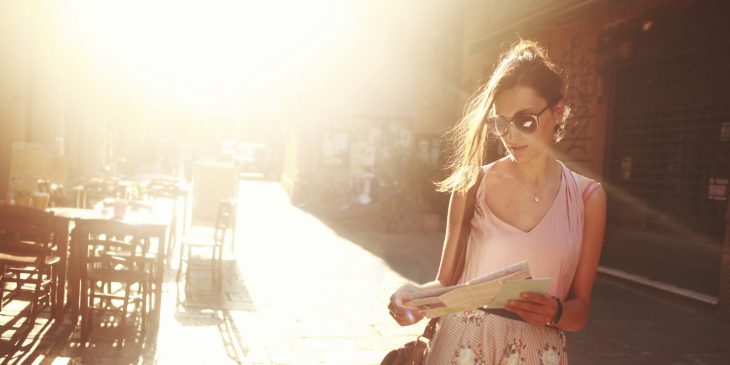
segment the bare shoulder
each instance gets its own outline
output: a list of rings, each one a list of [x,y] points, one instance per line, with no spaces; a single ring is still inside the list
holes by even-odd
[[[482,174],[488,178],[486,180],[488,184],[495,184],[496,182],[498,186],[500,182],[513,180],[515,177],[509,168],[507,163],[503,163],[504,158],[491,163],[491,166],[481,168],[484,173],[488,168],[489,174]]]
[[[574,175],[578,178],[578,182],[580,187],[583,188],[591,184],[600,184],[600,182],[596,180],[580,174],[577,172],[573,171]]]
[[[591,180],[587,183],[594,182],[583,192],[583,197],[585,209],[585,214],[587,219],[596,218],[594,219],[605,220],[607,205],[607,195],[603,185],[599,182],[595,182],[594,180]]]
[[[605,210],[606,202],[606,192],[603,184],[599,181],[574,172],[578,178],[578,182],[581,193],[588,212],[598,210]]]

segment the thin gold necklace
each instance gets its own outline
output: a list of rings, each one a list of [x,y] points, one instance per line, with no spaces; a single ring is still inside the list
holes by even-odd
[[[540,200],[540,199],[539,195],[552,180],[552,177],[549,177],[543,184],[541,188],[534,192],[526,182],[522,182],[523,184],[529,191],[533,196],[532,201],[537,204]]]

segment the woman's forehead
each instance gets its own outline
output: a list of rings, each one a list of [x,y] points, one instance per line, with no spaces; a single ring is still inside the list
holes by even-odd
[[[536,91],[530,87],[521,85],[517,85],[513,87],[502,91],[495,96],[493,109],[492,113],[503,116],[511,116],[522,110],[536,108],[544,106],[545,102],[544,98],[538,95]]]

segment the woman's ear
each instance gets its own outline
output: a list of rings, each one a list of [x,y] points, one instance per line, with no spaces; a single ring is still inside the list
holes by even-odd
[[[565,128],[565,120],[570,112],[570,108],[566,104],[564,99],[560,99],[551,109],[553,116],[552,124],[554,131],[553,138],[556,143],[562,140],[566,133]]]
[[[555,104],[551,109],[552,114],[553,112],[554,119],[556,123],[560,121],[564,118],[564,114],[566,110],[565,105],[565,101],[566,100],[562,99],[556,103]]]

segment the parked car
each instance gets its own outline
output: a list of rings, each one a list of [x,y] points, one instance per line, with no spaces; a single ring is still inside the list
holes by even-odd
[[[237,153],[234,160],[241,173],[247,173],[245,174],[256,173],[261,174],[265,177],[269,177],[272,173],[271,158],[271,153],[269,149],[266,145],[255,143],[240,143],[237,149]]]
[[[226,140],[221,143],[218,151],[217,160],[221,162],[228,162],[235,163],[236,158],[238,154],[238,142],[230,140]]]

